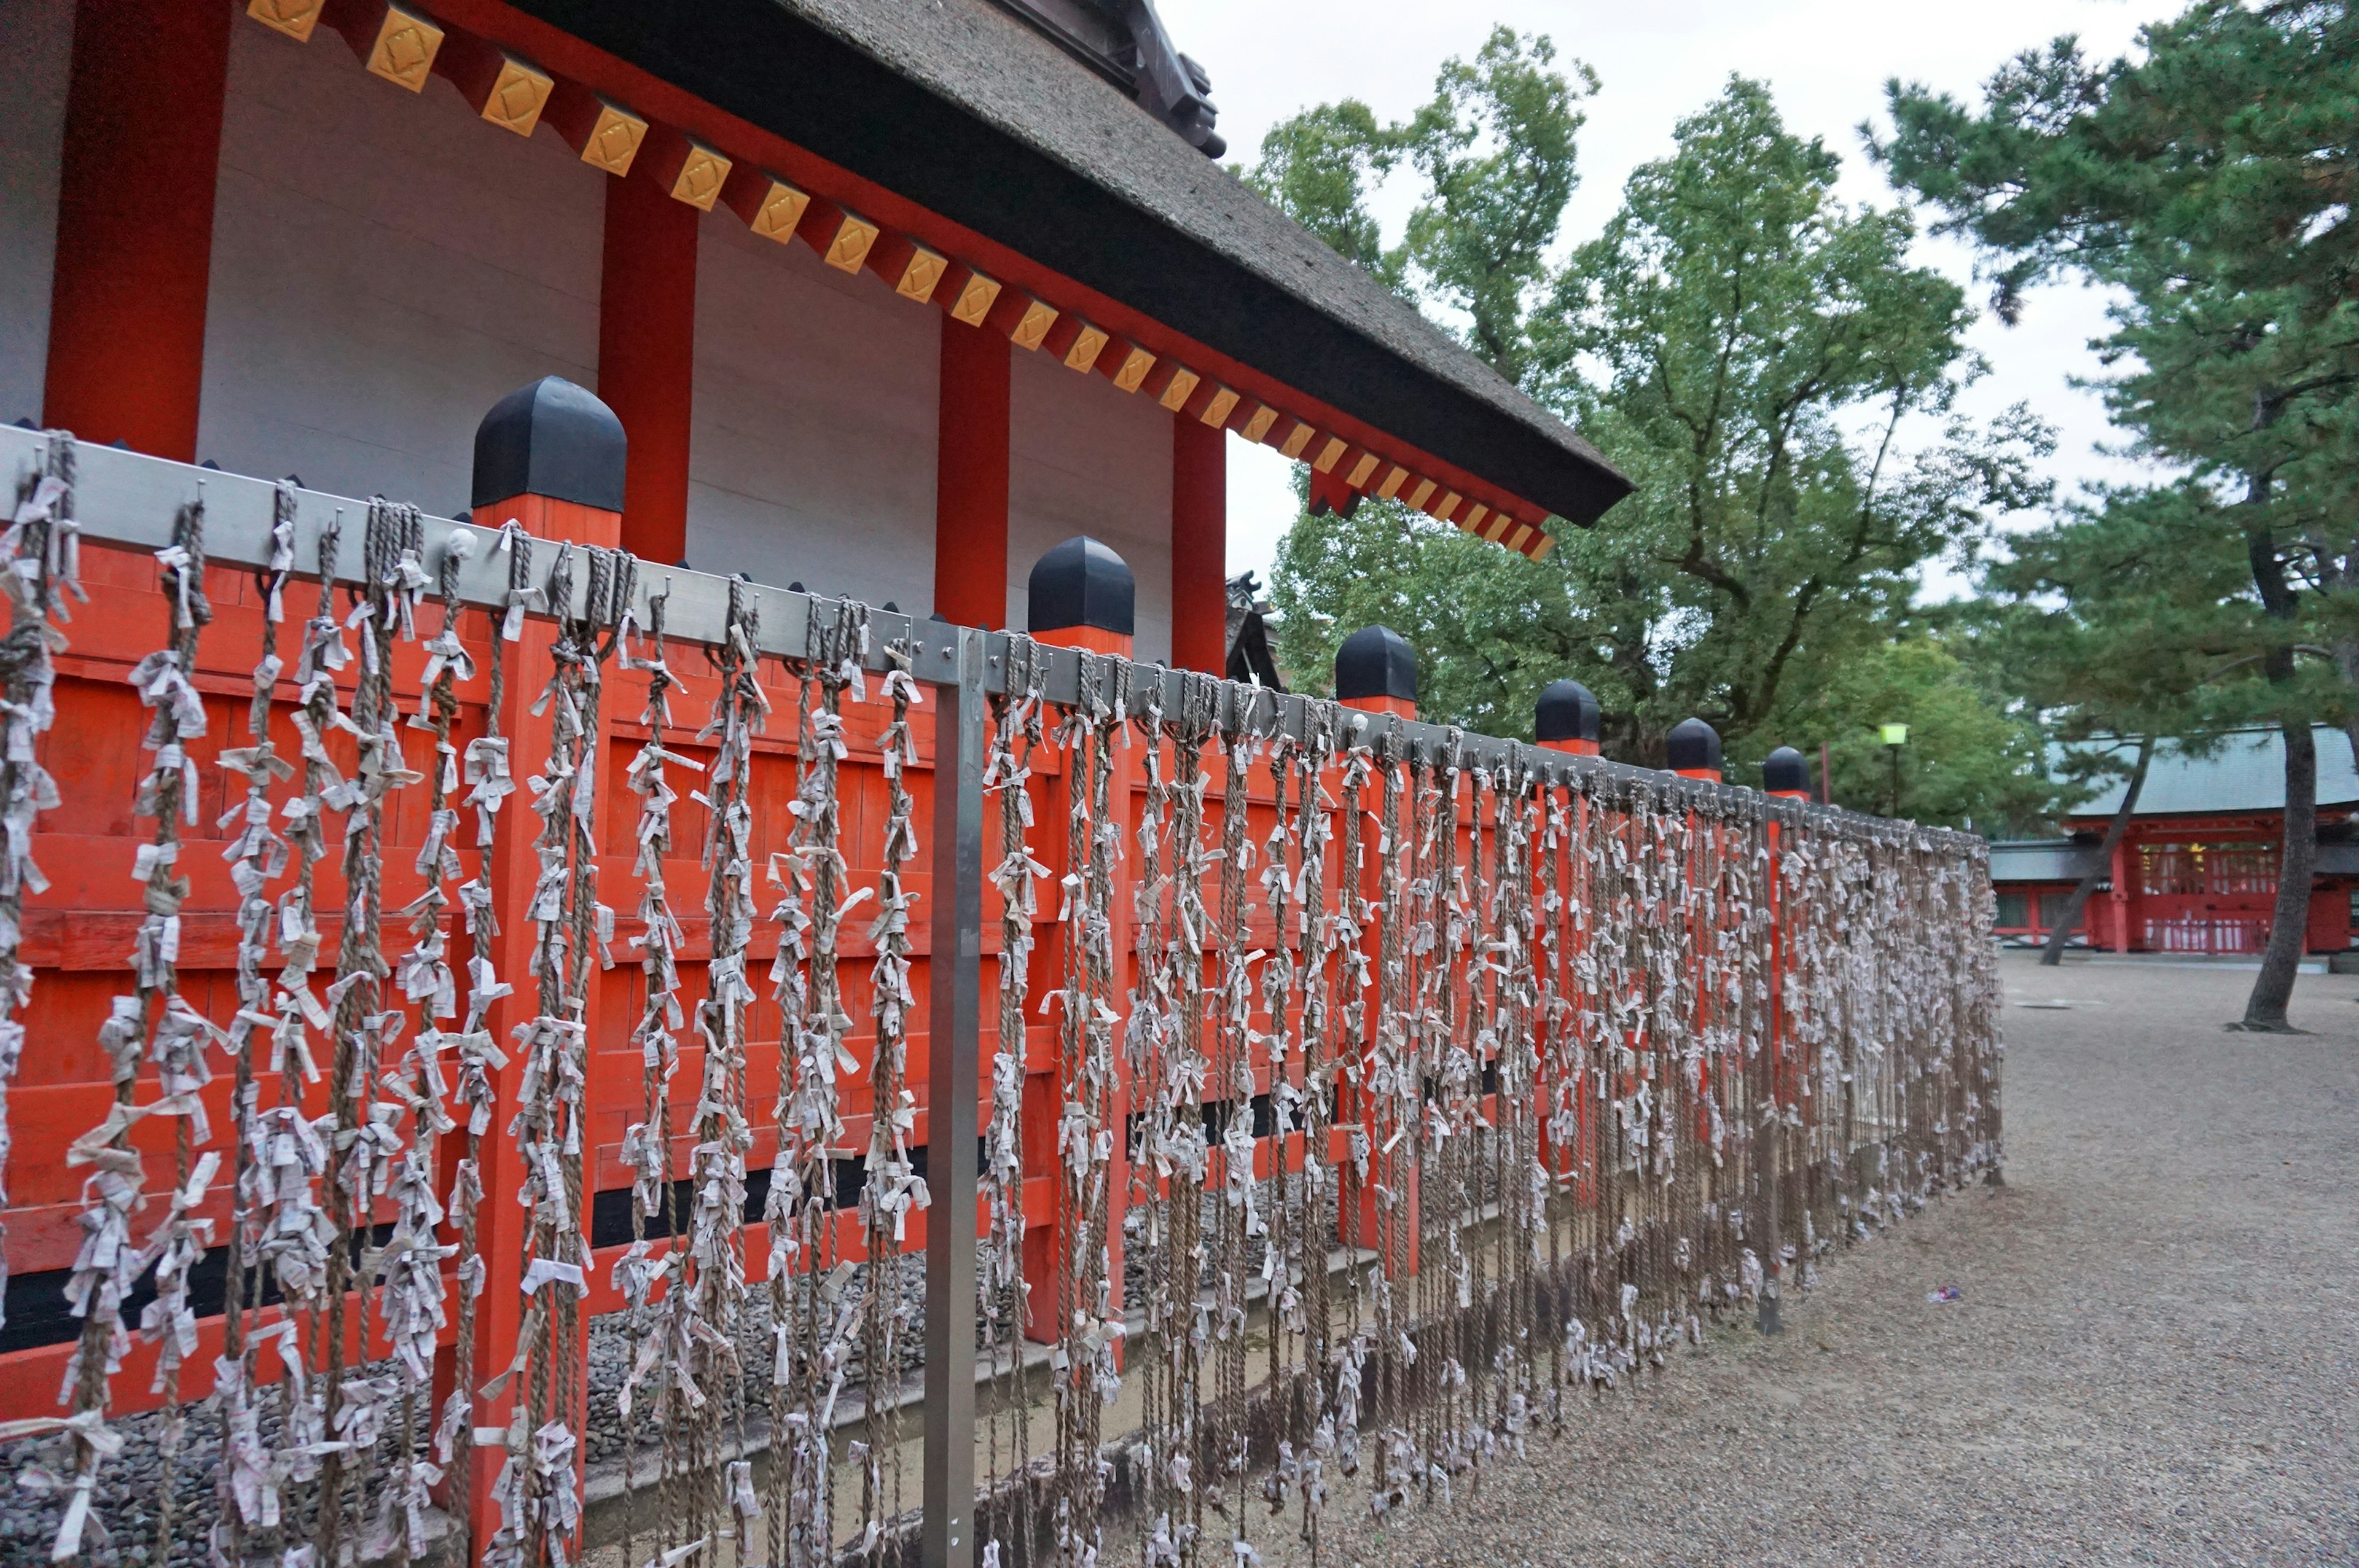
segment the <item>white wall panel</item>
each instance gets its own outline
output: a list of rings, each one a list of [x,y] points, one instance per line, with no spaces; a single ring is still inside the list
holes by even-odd
[[[45,373],[62,135],[74,7],[61,0],[0,0],[0,421],[39,416]]]
[[[774,586],[799,580],[813,591],[845,594],[924,614],[932,608],[940,310],[901,298],[872,273],[850,276],[825,266],[809,247],[756,238],[725,210],[705,219],[700,237],[694,405],[688,531],[689,560],[699,570],[738,571]]]
[[[1046,352],[1015,353],[1011,416],[1009,625],[1024,626],[1029,569],[1041,552],[1079,533],[1097,537],[1124,557],[1136,579],[1136,655],[1144,660],[1168,659],[1170,650],[1170,508],[1172,461],[1171,415],[1147,397],[1122,393],[1102,375],[1071,372]]]
[[[474,427],[500,395],[549,373],[594,387],[604,182],[546,127],[528,141],[483,123],[440,78],[414,95],[368,75],[338,37],[324,29],[303,46],[241,19],[234,28],[212,257],[199,453],[236,472],[300,475],[309,486],[360,496],[380,492],[445,514],[468,503]]]

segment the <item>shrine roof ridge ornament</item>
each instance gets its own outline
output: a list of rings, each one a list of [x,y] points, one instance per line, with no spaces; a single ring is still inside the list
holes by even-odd
[[[627,0],[452,0],[453,19],[519,11],[1029,261],[1408,449],[1374,466],[1366,481],[1439,515],[1459,510],[1456,491],[1436,511],[1433,482],[1410,477],[1415,452],[1497,490],[1535,514],[1516,518],[1470,495],[1457,525],[1527,554],[1546,553],[1539,513],[1587,527],[1631,490],[1631,482],[1566,424],[1404,301],[1212,163],[1180,131],[1028,20],[985,0],[706,0],[696,5],[651,7]],[[1301,408],[1277,431],[1321,416]],[[1251,418],[1259,400],[1245,395],[1234,406]],[[1218,364],[1195,369],[1217,381]]]

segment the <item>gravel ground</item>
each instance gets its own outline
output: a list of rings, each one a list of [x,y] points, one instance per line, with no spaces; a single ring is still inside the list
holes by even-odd
[[[1826,1266],[1818,1290],[1788,1304],[1788,1333],[1773,1341],[1726,1327],[1658,1375],[1591,1406],[1562,1437],[1534,1442],[1527,1463],[1497,1462],[1459,1504],[1373,1521],[1351,1491],[1332,1504],[1324,1563],[1358,1565],[1680,1564],[2359,1563],[2359,1197],[2358,979],[2302,975],[2292,1012],[2306,1036],[2249,1036],[2220,1028],[2241,1012],[2250,972],[2096,961],[2046,971],[2012,954],[2006,958],[2007,1185],[1955,1195]],[[1264,1540],[1271,1568],[1303,1557],[1296,1542]],[[1953,1284],[1963,1300],[1932,1305],[1926,1292]]]

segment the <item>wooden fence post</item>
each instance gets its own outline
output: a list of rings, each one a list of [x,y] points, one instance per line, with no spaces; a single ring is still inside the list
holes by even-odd
[[[1418,719],[1418,676],[1415,654],[1404,638],[1388,628],[1377,624],[1354,633],[1339,646],[1334,662],[1334,688],[1340,706],[1408,721]],[[1383,1233],[1374,1180],[1363,1184],[1347,1162],[1339,1204],[1339,1223],[1349,1247],[1381,1250]],[[1415,1276],[1419,1267],[1420,1202],[1418,1183],[1412,1182],[1405,1193],[1397,1195],[1407,1240],[1403,1276]],[[1339,1086],[1338,1127],[1363,1126],[1374,1145],[1375,1128],[1369,1127],[1366,1091],[1347,1082]],[[1360,871],[1360,896],[1381,908],[1382,856],[1369,859]],[[1385,789],[1408,788],[1407,770],[1397,760],[1377,770]],[[1381,1011],[1371,998],[1365,1038],[1351,1044],[1364,1058],[1374,1046]],[[1364,934],[1364,945],[1374,942],[1375,968],[1381,974],[1382,925]],[[1363,803],[1371,813],[1379,809],[1376,795]],[[1401,853],[1404,846],[1396,844],[1389,852]]]
[[[506,644],[506,685],[497,716],[516,791],[500,815],[491,875],[492,905],[501,925],[494,960],[499,980],[514,989],[488,1011],[489,1027],[510,1063],[497,1075],[498,1106],[482,1149],[479,1248],[486,1270],[472,1367],[453,1369],[480,1390],[515,1362],[524,1313],[520,1281],[527,1215],[516,1199],[524,1176],[507,1127],[515,1113],[524,1054],[515,1049],[513,1031],[538,1012],[530,965],[538,935],[527,916],[539,872],[527,780],[538,774],[549,757],[553,721],[530,711],[553,674],[554,625],[547,619],[527,619],[518,641]],[[552,375],[511,394],[487,413],[476,435],[472,521],[495,530],[514,520],[537,541],[617,547],[621,535],[625,442],[619,421],[594,395]],[[474,1544],[479,1551],[499,1526],[499,1509],[491,1493],[506,1451],[471,1445],[469,1501]],[[505,1426],[518,1393],[519,1377],[476,1409],[476,1427]],[[600,997],[600,970],[591,965],[584,1017],[594,1044]],[[546,545],[534,550],[530,587],[544,585],[557,551]],[[602,736],[594,757],[602,810],[613,799]],[[587,1233],[595,1169],[585,1172],[583,1212],[573,1217]],[[584,1087],[584,1108],[598,1104],[595,1082]],[[586,1379],[586,1332],[583,1362],[574,1376]]]

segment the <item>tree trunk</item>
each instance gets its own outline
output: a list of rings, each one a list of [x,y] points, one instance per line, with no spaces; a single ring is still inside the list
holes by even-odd
[[[2108,876],[2114,855],[2131,820],[2156,748],[2156,738],[2150,734],[2141,737],[2136,761],[2122,801],[2109,825],[2095,863],[2074,888],[2063,913],[2050,930],[2039,962],[2047,968],[2060,965],[2070,934],[2079,924],[2086,905],[2098,883]]]
[[[2314,737],[2307,720],[2286,720],[2281,725],[2285,744],[2286,802],[2278,887],[2268,942],[2241,1027],[2251,1032],[2292,1033],[2287,1010],[2304,948],[2314,869],[2317,762]]]

